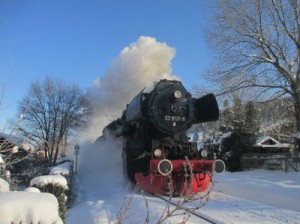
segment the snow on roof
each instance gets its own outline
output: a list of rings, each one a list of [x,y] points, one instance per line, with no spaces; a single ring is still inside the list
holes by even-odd
[[[24,149],[26,151],[30,151],[28,150],[34,151],[35,151],[35,150],[34,146],[28,143],[25,143],[23,142],[20,147]]]
[[[291,146],[290,144],[280,143],[275,139],[269,136],[262,136],[258,138],[255,144],[255,146],[257,146],[265,148],[290,148]]]
[[[22,143],[23,140],[21,138],[14,136],[10,134],[7,134],[0,132],[0,137],[4,138],[10,141],[11,143],[18,144],[18,145]]]
[[[10,190],[9,189],[9,185],[7,181],[1,178],[0,179],[0,193],[3,192],[9,192]]]
[[[30,182],[30,186],[36,186],[40,187],[44,186],[48,184],[59,185],[63,187],[64,189],[68,189],[67,181],[66,178],[60,175],[44,175],[46,176],[41,176],[33,178]]]
[[[57,166],[56,166],[51,169],[49,174],[52,175],[70,175],[71,172],[73,168],[73,164],[70,162],[66,162],[61,164]]]
[[[33,151],[35,150],[34,146],[31,144],[30,144],[22,138],[14,136],[15,135],[7,134],[0,132],[0,137],[1,137],[9,141],[9,142],[18,146],[26,151],[32,150]]]
[[[16,192],[6,192],[0,194],[0,217],[1,223],[29,223],[36,224],[41,223],[46,224],[50,224],[54,223],[59,224],[64,224],[58,214],[58,204],[57,200],[53,194],[47,193],[39,193],[39,194],[31,192]]]
[[[258,138],[256,142],[256,145],[261,145],[265,142],[267,141],[271,141],[275,144],[279,144],[279,142],[275,139],[269,136],[262,136]]]

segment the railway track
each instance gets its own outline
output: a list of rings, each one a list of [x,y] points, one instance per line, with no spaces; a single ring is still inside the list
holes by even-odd
[[[183,207],[183,206],[179,209],[181,209],[194,216],[195,216],[200,219],[205,221],[205,223],[218,224],[222,223],[222,222],[215,220],[212,218],[211,217],[200,214],[194,211],[189,210],[189,207]],[[176,207],[177,206],[179,205],[174,202],[170,201],[169,198],[167,198],[164,196],[157,194],[149,194],[151,195],[165,201],[166,202]]]

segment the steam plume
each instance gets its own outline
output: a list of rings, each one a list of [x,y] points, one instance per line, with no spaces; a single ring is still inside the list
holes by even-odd
[[[165,43],[156,42],[156,38],[141,36],[137,41],[124,48],[118,56],[114,60],[105,75],[101,78],[97,78],[88,90],[88,95],[94,107],[94,115],[91,127],[87,134],[86,138],[89,139],[94,140],[101,135],[103,128],[111,121],[121,116],[122,112],[133,97],[145,87],[153,86],[153,82],[163,79],[179,79],[172,74],[171,62],[175,55],[175,49],[170,47]]]

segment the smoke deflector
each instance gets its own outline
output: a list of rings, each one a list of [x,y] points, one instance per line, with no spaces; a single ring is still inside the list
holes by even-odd
[[[217,102],[215,97],[213,94],[209,94],[196,100],[195,105],[195,116],[197,120],[197,123],[207,122],[211,121],[215,121],[218,120],[219,116],[219,110]]]

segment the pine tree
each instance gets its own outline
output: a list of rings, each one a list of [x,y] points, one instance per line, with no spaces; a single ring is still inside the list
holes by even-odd
[[[233,110],[229,107],[229,103],[227,99],[224,102],[224,110],[222,114],[222,122],[220,130],[223,132],[229,132],[233,131],[233,123],[234,115]]]
[[[239,132],[240,130],[241,132],[244,127],[245,121],[244,122],[245,118],[244,108],[243,108],[241,99],[236,94],[234,97],[234,102],[233,109],[234,117],[232,125],[234,130]]]
[[[256,136],[258,135],[260,127],[261,122],[257,107],[255,106],[253,102],[248,102],[245,107],[245,114],[246,118],[245,119],[245,126],[246,132],[251,133]]]
[[[222,148],[223,158],[226,163],[228,170],[232,171],[241,170],[240,157],[243,153],[250,152],[253,148],[259,131],[260,123],[259,115],[254,103],[250,102],[243,106],[241,99],[237,96],[234,96],[234,104],[232,109],[232,113],[229,117],[229,112],[228,107],[224,112],[223,117],[224,121],[231,116],[231,121],[233,127],[232,134],[227,138],[223,140],[222,144]],[[230,121],[226,122],[230,123]]]

